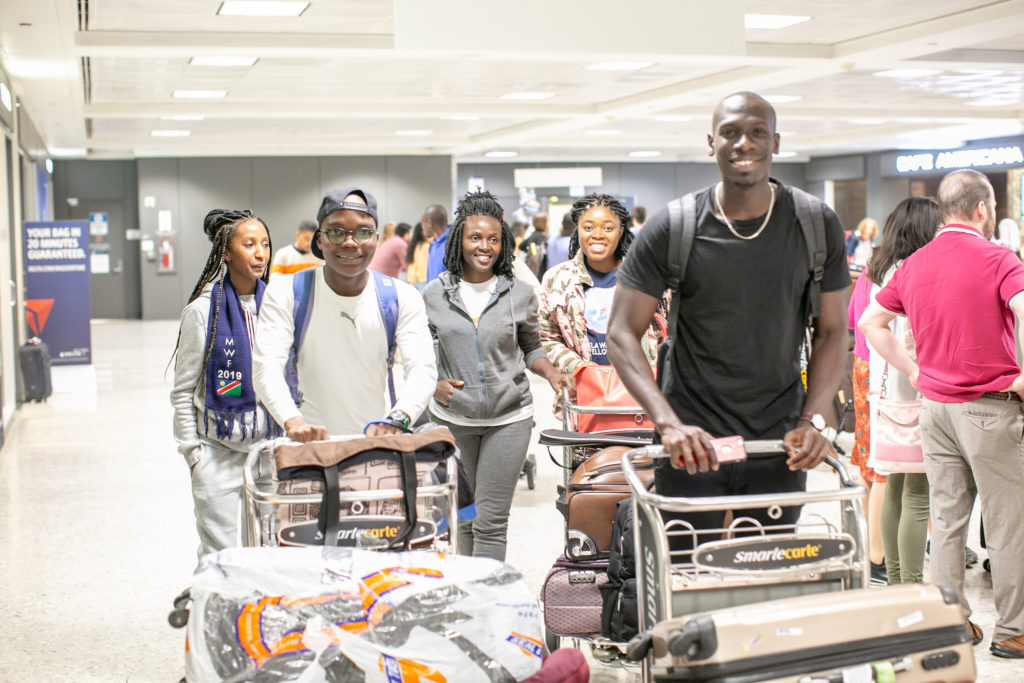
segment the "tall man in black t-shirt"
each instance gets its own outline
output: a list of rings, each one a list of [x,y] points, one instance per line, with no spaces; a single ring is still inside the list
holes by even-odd
[[[780,145],[772,106],[755,93],[739,93],[722,99],[714,113],[708,145],[720,168],[722,181],[696,194],[697,228],[681,286],[680,308],[670,355],[668,376],[655,383],[639,343],[668,284],[669,218],[666,208],[651,217],[634,242],[620,270],[607,334],[609,355],[627,388],[654,421],[665,449],[686,471],[661,465],[654,476],[658,493],[673,496],[713,496],[804,490],[807,471],[820,463],[832,448],[819,430],[840,382],[847,342],[846,316],[849,279],[841,224],[833,212],[825,206],[827,253],[821,285],[821,314],[815,320],[806,394],[801,381],[799,355],[804,333],[811,272],[808,252],[789,189],[770,177],[772,157]],[[719,466],[709,439],[735,435],[750,439],[783,439],[787,453]],[[697,528],[721,527],[724,511],[686,516]],[[800,509],[792,508],[772,524],[795,522]],[[744,514],[769,522],[764,512]]]

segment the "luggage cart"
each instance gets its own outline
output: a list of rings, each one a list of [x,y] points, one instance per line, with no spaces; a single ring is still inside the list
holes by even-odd
[[[315,531],[324,497],[324,481],[311,480],[313,485],[295,486],[279,478],[278,452],[281,446],[294,445],[287,437],[257,443],[248,454],[243,471],[242,540],[244,546],[321,545],[323,536],[316,538],[311,532]],[[448,457],[429,459],[416,452],[416,523],[410,546],[419,549],[429,548],[446,553],[457,554],[458,525],[457,464],[454,452]],[[344,486],[337,494],[342,515],[339,522],[339,545],[356,545],[372,549],[386,548],[406,519],[403,512],[406,493],[400,487],[368,489]],[[365,438],[360,435],[332,437],[329,441],[306,444],[310,446]],[[397,469],[395,475],[388,479],[399,486]]]
[[[633,502],[636,557],[638,561],[637,593],[639,634],[649,632],[658,622],[701,612],[785,598],[868,587],[869,579],[865,521],[860,501],[865,488],[851,481],[841,463],[831,455],[825,460],[839,476],[839,488],[785,493],[695,498],[667,497],[647,490],[634,465],[643,460],[656,461],[669,457],[660,445],[629,450],[621,459]],[[733,510],[733,523],[722,528],[696,530],[684,521],[675,518],[666,522],[662,513],[724,511]],[[806,506],[796,524],[762,525],[742,513],[746,509],[767,509],[770,519],[781,518],[782,506]],[[645,643],[635,639],[629,654],[634,659],[642,658],[642,681],[654,681],[653,658]],[[747,454],[784,453],[781,441],[747,441]],[[694,549],[674,550],[669,547],[673,539],[690,540]]]

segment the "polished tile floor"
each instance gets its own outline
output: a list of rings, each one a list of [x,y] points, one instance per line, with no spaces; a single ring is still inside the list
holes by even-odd
[[[172,629],[165,620],[171,600],[187,583],[193,567],[196,542],[187,471],[171,437],[170,374],[164,375],[175,341],[177,322],[97,321],[93,325],[94,365],[54,367],[54,393],[47,403],[24,405],[7,433],[0,460],[0,682],[54,682],[177,681],[183,674],[183,632]],[[538,591],[562,544],[560,517],[553,506],[555,487],[562,477],[542,448],[534,447],[540,469],[534,491],[521,480],[511,518],[508,558]],[[992,658],[985,643],[975,649],[981,682],[1024,681],[1024,663]],[[968,571],[968,589],[978,622],[990,634],[994,617],[989,576],[978,566]],[[543,382],[534,382],[538,428],[556,426],[549,412],[551,393]],[[632,681],[630,671],[594,664],[592,681]],[[832,474],[814,472],[811,486],[827,486]],[[978,548],[976,521],[971,546]]]

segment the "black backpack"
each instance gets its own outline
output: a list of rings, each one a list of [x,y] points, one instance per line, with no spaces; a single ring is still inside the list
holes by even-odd
[[[609,561],[606,583],[600,586],[602,598],[602,631],[604,636],[618,642],[626,642],[638,632],[638,612],[636,582],[636,570],[632,500],[628,497],[619,501],[613,522]]]

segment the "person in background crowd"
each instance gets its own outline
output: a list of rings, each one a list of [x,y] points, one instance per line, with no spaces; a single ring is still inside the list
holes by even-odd
[[[822,205],[826,237],[819,315],[814,318],[806,391],[801,380],[800,351],[808,319],[808,302],[814,282],[807,244],[798,221],[792,191],[770,175],[773,154],[780,150],[775,111],[762,96],[742,91],[722,99],[715,111],[707,143],[721,173],[721,181],[695,194],[697,223],[685,275],[672,305],[680,304],[665,371],[654,381],[642,342],[669,282],[670,221],[667,207],[654,214],[634,241],[619,272],[608,332],[608,353],[626,388],[651,417],[669,459],[661,460],[654,477],[658,494],[672,496],[744,495],[805,490],[806,471],[818,465],[833,450],[830,441],[820,431],[838,389],[848,343],[845,315],[850,278],[844,255],[842,225],[828,206]],[[719,467],[710,438],[738,435],[748,440],[782,439],[786,453],[756,457]],[[795,524],[801,511],[794,505],[776,519],[766,510],[749,510],[744,513],[765,525]],[[722,529],[725,512],[685,514],[696,529]],[[681,539],[680,550],[686,550],[690,539]]]
[[[255,395],[252,378],[253,332],[262,304],[271,249],[269,232],[264,222],[249,210],[214,210],[205,215],[203,230],[213,244],[205,266],[183,310],[175,352],[174,377],[171,399],[174,410],[174,437],[190,471],[197,531],[200,539],[197,557],[238,545],[238,516],[242,490],[242,470],[249,447],[255,442],[276,436],[279,431]]]
[[[509,513],[515,488],[527,453],[533,424],[532,396],[526,368],[546,379],[557,394],[572,378],[559,372],[544,355],[537,328],[537,300],[532,290],[512,276],[513,239],[497,199],[488,192],[467,194],[458,206],[445,252],[445,271],[422,292],[436,348],[438,379],[430,409],[432,417],[452,430],[473,488],[478,513],[473,521],[462,525],[458,534],[461,553],[504,560]]]
[[[322,265],[323,261],[310,252],[310,244],[317,227],[315,222],[308,220],[301,221],[295,234],[295,242],[279,250],[274,256],[270,268],[270,277],[297,272],[312,267]]]
[[[393,228],[391,237],[386,239],[377,247],[370,265],[371,270],[382,273],[397,279],[407,268],[406,256],[411,235],[411,227],[406,223],[400,223]]]
[[[868,493],[863,502],[867,526],[872,585],[885,585],[887,580],[881,529],[881,512],[886,490],[886,476],[873,470],[868,464],[870,452],[870,428],[869,391],[877,386],[869,383],[871,352],[863,335],[856,327],[857,322],[870,301],[871,282],[862,276],[855,285],[848,306],[848,326],[854,332],[855,342],[853,353],[852,384],[855,415],[855,442],[850,454],[850,463],[858,468],[861,479]]]
[[[429,248],[432,238],[425,236],[422,224],[418,222],[413,229],[407,246],[406,257],[407,266],[406,281],[421,291],[426,284],[427,263],[429,256]]]
[[[924,582],[923,572],[929,512],[928,482],[925,473],[892,473],[887,475],[884,502],[881,512],[881,529],[888,580],[892,584]],[[932,198],[912,197],[900,202],[886,220],[880,245],[874,252],[863,277],[871,283],[871,302],[908,257],[931,240],[940,224],[938,204]],[[899,400],[916,400],[919,394],[907,377],[894,368],[886,368],[886,361],[877,353],[871,353],[870,385],[880,396],[884,386],[884,397]],[[896,317],[891,326],[904,348],[913,356],[914,340],[906,317]]]
[[[1021,241],[1020,228],[1017,222],[1011,218],[1004,218],[998,222],[996,230],[993,236],[992,241],[1008,248],[1020,258],[1021,256]]]
[[[866,217],[861,220],[853,234],[848,238],[846,246],[846,253],[850,264],[858,270],[863,269],[869,261],[877,234],[877,223],[873,218]]]
[[[546,245],[547,267],[549,270],[566,261],[570,258],[569,253],[571,236],[576,228],[570,212],[563,215],[560,234],[549,238]]]
[[[549,270],[543,279],[539,313],[542,346],[551,362],[563,372],[573,376],[585,365],[609,365],[606,346],[606,338],[611,302],[620,267],[633,240],[630,215],[616,199],[606,194],[591,194],[575,201],[568,217],[574,227],[570,237],[569,253],[570,259]],[[665,336],[653,315],[641,341],[644,355],[652,369],[656,361],[658,345]],[[555,412],[560,410],[561,396],[555,395]]]
[[[444,207],[438,204],[433,204],[426,207],[421,217],[424,234],[431,240],[428,252],[426,279],[427,283],[435,279],[444,269],[444,257],[446,250],[446,241],[450,230],[447,213]]]
[[[1020,531],[1024,526],[1024,410],[1024,376],[1017,360],[1013,318],[1024,318],[1024,264],[1011,252],[989,242],[996,226],[995,191],[985,176],[974,170],[958,170],[944,176],[936,193],[943,225],[935,237],[908,258],[878,294],[858,324],[877,353],[912,382],[921,393],[920,423],[931,510],[930,582],[954,589],[967,617],[973,613],[964,592],[966,537],[976,496],[980,499],[991,569],[993,593],[997,617],[990,650],[997,657],[1024,659],[1024,548]],[[917,358],[911,358],[888,325],[899,315],[905,315],[914,334]],[[975,645],[984,639],[983,631],[975,622],[968,621]]]
[[[313,252],[325,257],[325,265],[315,271],[305,321],[306,330],[295,358],[297,386],[291,386],[285,372],[295,343],[295,276],[279,279],[268,287],[258,327],[253,359],[255,392],[291,440],[301,442],[327,439],[329,435],[365,434],[371,436],[399,434],[410,427],[425,409],[436,382],[436,371],[426,315],[420,295],[409,284],[368,271],[377,242],[377,201],[370,193],[360,188],[338,188],[327,191],[318,210],[319,229],[312,243]],[[389,346],[377,288],[393,286],[398,309],[395,324],[395,342],[405,380],[393,405],[389,385]]]
[[[632,231],[635,233],[639,232],[645,225],[647,218],[647,209],[643,206],[639,205],[634,207],[631,213],[633,225]]]
[[[510,225],[510,229],[512,233],[516,250],[518,250],[519,246],[525,237],[528,225],[525,222],[513,220]]]
[[[548,218],[547,213],[538,213],[533,216],[532,221],[533,230],[528,232],[517,248],[523,253],[526,264],[538,279],[542,279],[547,267],[546,242],[547,244]]]
[[[396,222],[390,221],[384,224],[378,239],[378,248],[381,246],[395,234],[396,226]]]

